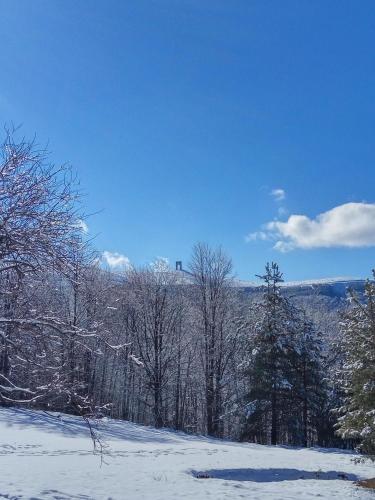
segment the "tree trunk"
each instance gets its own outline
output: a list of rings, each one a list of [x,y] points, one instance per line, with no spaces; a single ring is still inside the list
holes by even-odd
[[[307,393],[307,380],[306,367],[306,363],[304,363],[303,370],[303,388],[304,392],[303,407],[303,446],[306,447],[308,446],[308,414]]]
[[[275,391],[273,390],[272,394],[271,405],[271,445],[277,445],[278,433],[278,429],[277,408],[277,399]]]

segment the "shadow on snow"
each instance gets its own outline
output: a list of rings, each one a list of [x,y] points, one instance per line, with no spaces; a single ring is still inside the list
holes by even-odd
[[[64,414],[54,413],[50,413],[21,408],[8,408],[0,410],[0,422],[4,422],[7,426],[30,427],[46,432],[56,433],[71,437],[83,437],[90,438],[90,434],[89,429],[86,423],[81,417]],[[99,432],[101,437],[105,439],[116,439],[142,443],[163,443],[167,444],[177,443],[181,441],[197,441],[204,440],[208,442],[214,442],[217,441],[206,437],[191,435],[168,429],[157,429],[150,427],[140,425],[126,421],[107,419],[103,419],[92,423],[93,428]]]
[[[357,475],[334,471],[311,471],[283,468],[266,468],[264,469],[213,469],[200,472],[196,471],[192,471],[193,477],[205,479],[217,479],[233,481],[249,481],[261,483],[266,482],[275,482],[299,480],[347,480],[354,481],[358,479]]]

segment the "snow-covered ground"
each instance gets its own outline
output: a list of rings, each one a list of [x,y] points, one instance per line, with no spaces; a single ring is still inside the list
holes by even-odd
[[[351,461],[352,455],[335,450],[303,449],[294,449],[227,442],[149,428],[125,422],[111,421],[104,422],[102,431],[109,448],[104,463],[93,452],[87,429],[80,419],[64,415],[61,419],[39,412],[11,409],[0,409],[0,498],[15,499],[141,499],[164,500],[185,498],[198,499],[266,499],[334,498],[343,500],[348,498],[375,499],[375,493],[355,486],[353,479],[375,477],[375,467],[369,463],[356,465]],[[209,478],[196,478],[201,475]]]

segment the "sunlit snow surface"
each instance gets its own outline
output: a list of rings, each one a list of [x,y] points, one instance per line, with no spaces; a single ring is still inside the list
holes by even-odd
[[[225,442],[144,427],[120,421],[107,421],[102,424],[102,433],[109,448],[102,464],[100,457],[92,453],[92,446],[86,426],[80,419],[68,416],[57,418],[43,413],[24,410],[0,409],[0,498],[15,499],[177,499],[181,498],[204,499],[263,499],[337,498],[342,500],[348,498],[375,499],[375,494],[354,485],[353,479],[375,477],[375,466],[368,463],[356,465],[351,461],[353,455],[335,450],[297,449]]]

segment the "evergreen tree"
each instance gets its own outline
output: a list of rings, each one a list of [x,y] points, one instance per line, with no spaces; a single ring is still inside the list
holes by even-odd
[[[315,440],[318,416],[324,399],[324,389],[322,367],[323,360],[321,335],[303,310],[296,308],[286,296],[282,294],[279,284],[283,281],[282,275],[276,263],[266,264],[266,273],[260,277],[265,283],[265,291],[262,301],[255,306],[253,326],[247,341],[248,357],[244,365],[249,387],[246,396],[246,422],[243,437],[264,443],[276,444],[280,442],[307,446]]]
[[[292,392],[293,402],[299,401],[298,408],[295,415],[299,423],[299,435],[296,436],[303,446],[307,446],[312,443],[318,422],[320,412],[324,402],[326,392],[322,367],[323,367],[323,348],[321,332],[316,329],[312,321],[307,318],[304,311],[299,311],[300,317],[298,332],[292,358],[295,374],[293,378],[294,383]]]
[[[291,395],[292,383],[289,379],[293,374],[290,356],[293,349],[296,322],[294,316],[294,310],[286,297],[281,296],[279,284],[283,281],[282,275],[276,263],[267,263],[265,275],[259,276],[265,283],[265,292],[262,300],[255,308],[256,321],[251,337],[251,353],[246,371],[249,379],[250,389],[247,395],[247,421],[244,436],[263,442],[268,442],[268,431],[270,427],[270,444],[277,444],[279,440],[281,417],[286,408],[285,401],[290,401]]]
[[[359,440],[358,450],[375,460],[375,280],[375,270],[373,270],[373,280],[368,280],[365,286],[364,299],[360,297],[353,292],[349,292],[351,305],[343,323],[343,349],[346,354],[342,372],[342,378],[345,394],[344,404],[339,410],[340,415],[338,426],[338,433],[342,438]]]

